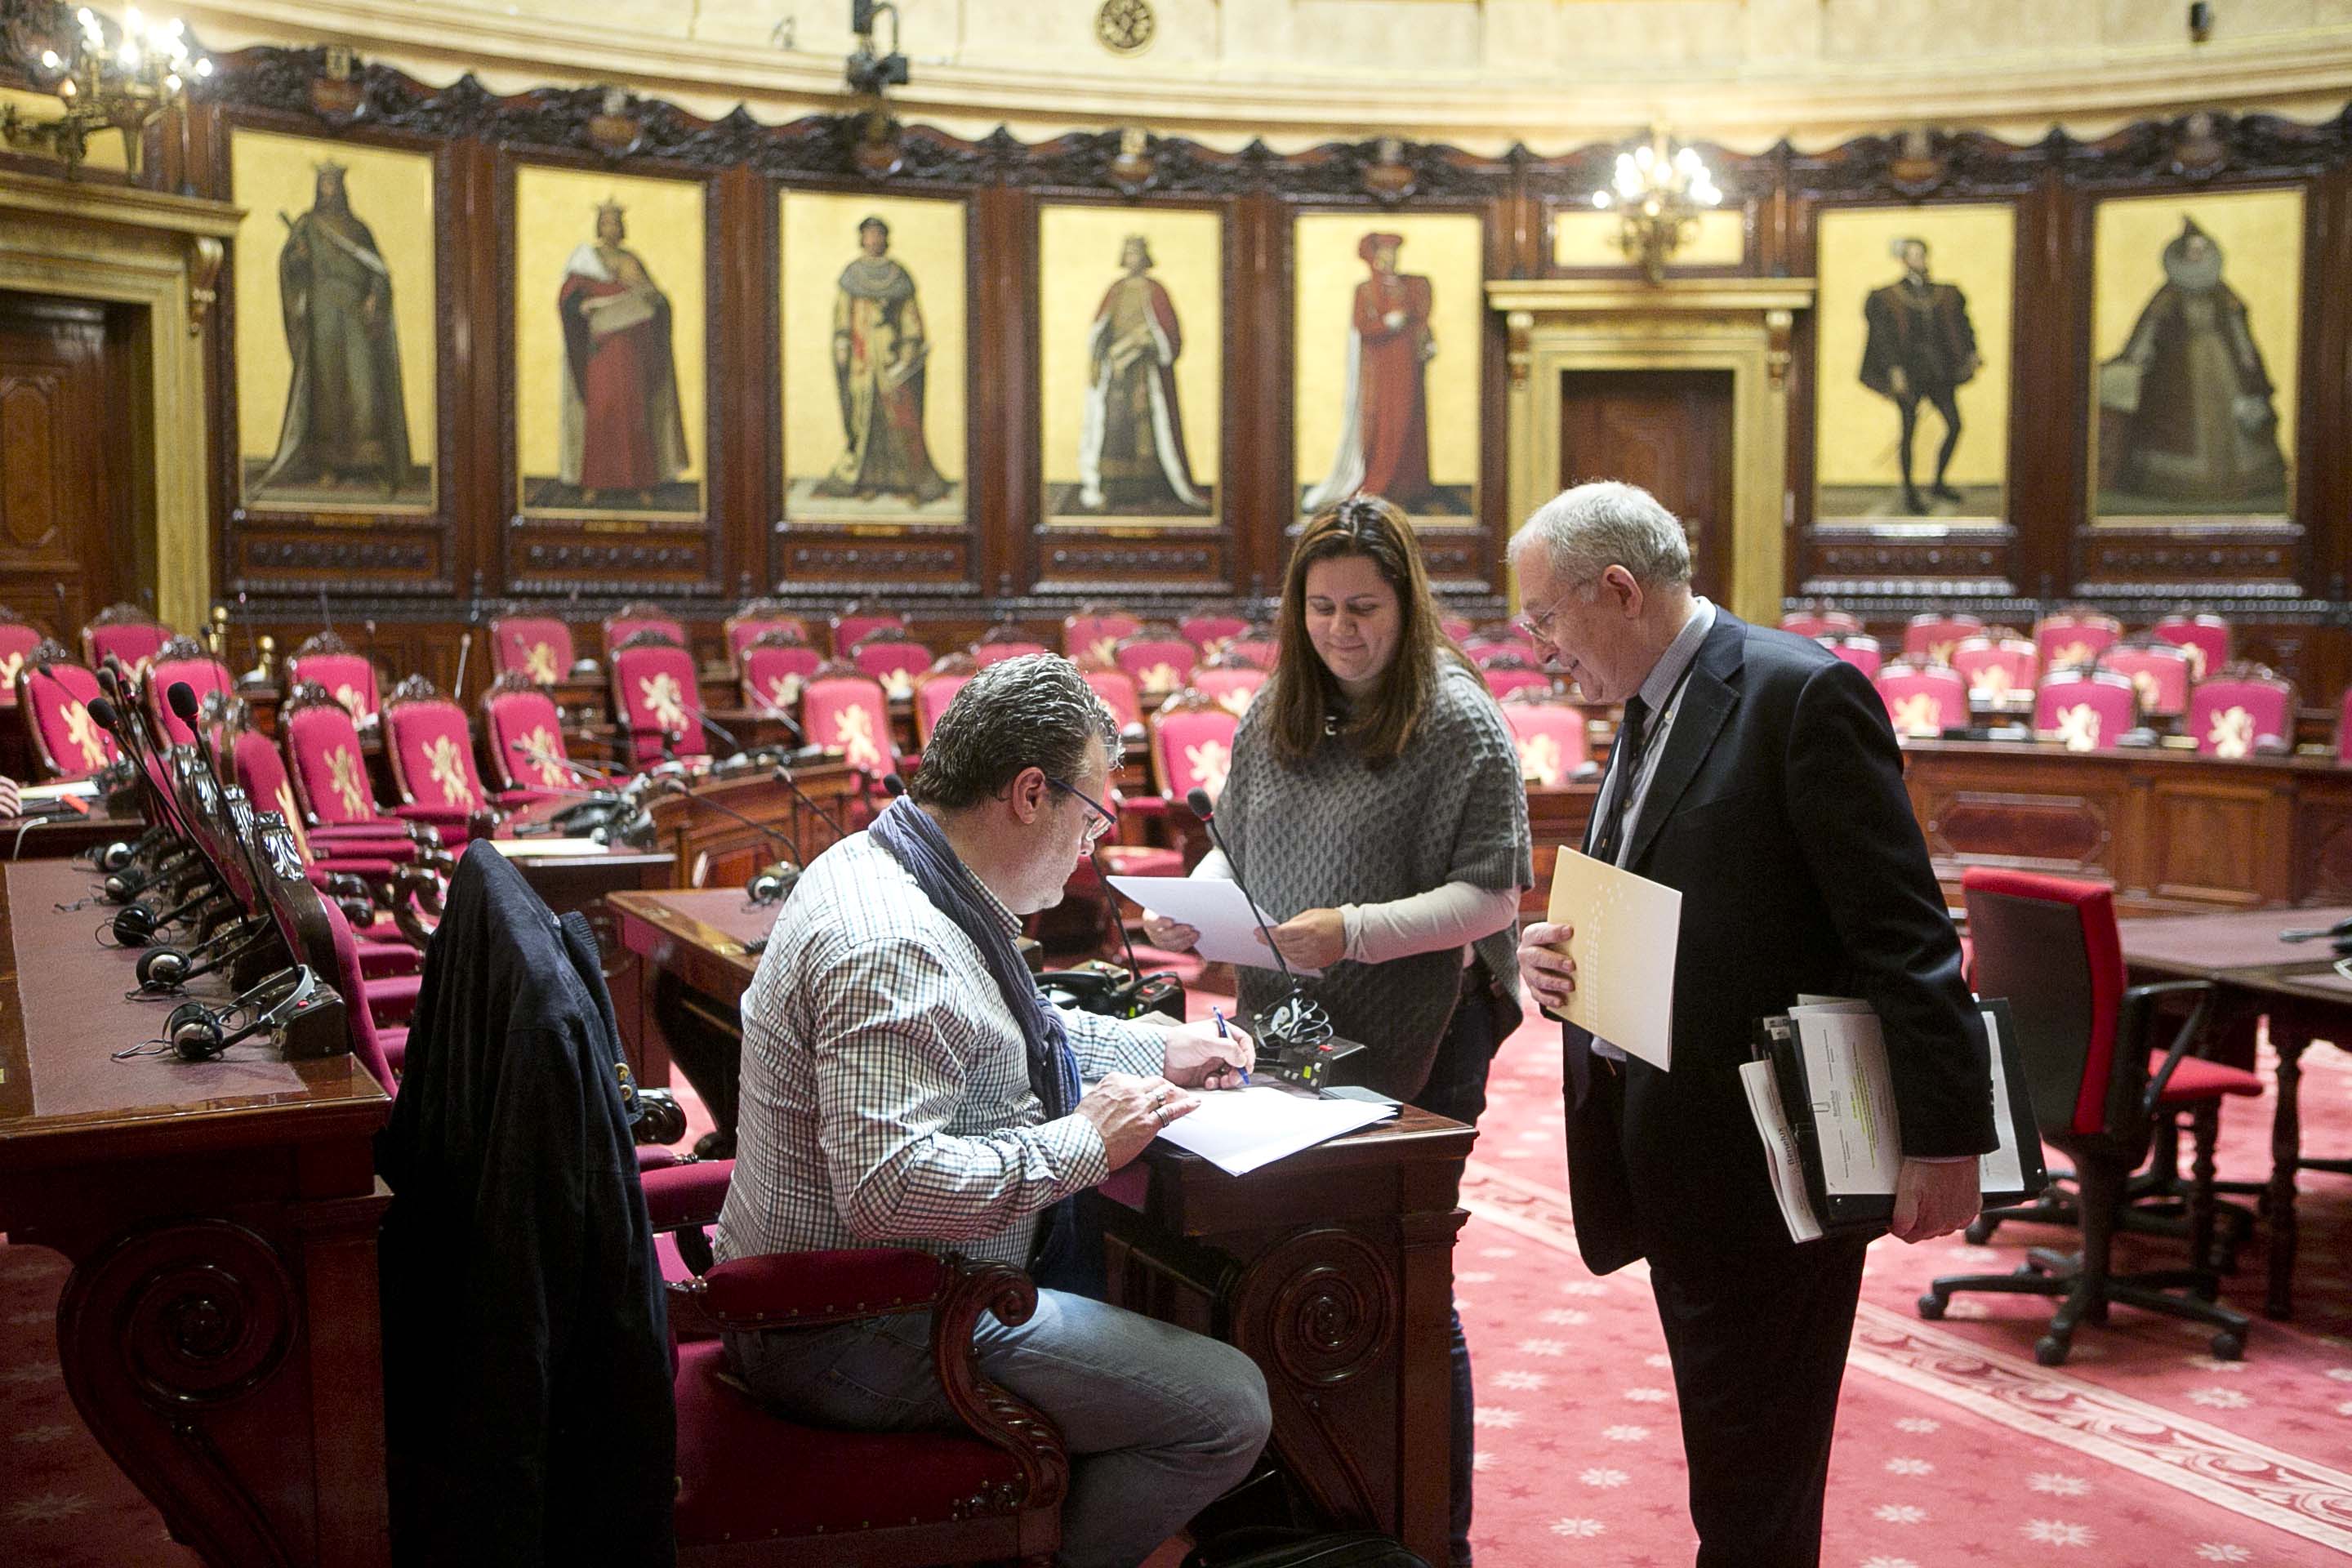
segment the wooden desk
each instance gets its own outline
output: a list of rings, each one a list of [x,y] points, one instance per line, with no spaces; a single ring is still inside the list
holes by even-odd
[[[1447,1538],[1452,1245],[1465,1215],[1457,1205],[1458,1182],[1475,1130],[1409,1107],[1396,1121],[1325,1144],[1238,1179],[1161,1142],[1088,1197],[1111,1242],[1113,1300],[1231,1342],[1250,1354],[1266,1376],[1275,1413],[1274,1447],[1295,1479],[1334,1523],[1386,1531],[1431,1562],[1444,1563]],[[628,945],[646,964],[649,985],[670,995],[669,1007],[732,1020],[757,963],[740,946],[772,922],[772,910],[745,910],[740,891],[620,893],[611,899]]]
[[[148,825],[135,815],[122,819],[110,815],[102,801],[87,816],[68,816],[41,819],[19,832],[20,824],[13,820],[0,820],[0,857],[24,861],[68,858],[113,842],[137,840]]]
[[[2265,1015],[2278,1063],[2272,1139],[2273,1166],[2264,1212],[2270,1237],[2265,1312],[2275,1320],[2292,1317],[2292,1273],[2297,1247],[2296,1173],[2310,1168],[2352,1176],[2352,1150],[2342,1156],[2306,1158],[2301,1153],[2299,1105],[2300,1059],[2313,1043],[2326,1040],[2352,1051],[2352,983],[2335,973],[2325,942],[2288,944],[2278,940],[2281,930],[2323,928],[2352,915],[2352,907],[2338,906],[2121,921],[2124,957],[2134,980],[2195,978],[2216,984],[2224,1022]]]
[[[109,1052],[158,1031],[164,1007],[123,1002],[136,954],[95,944],[90,912],[55,913],[52,901],[80,896],[88,872],[53,860],[7,866],[0,901],[0,1224],[13,1243],[50,1246],[74,1262],[57,1320],[58,1352],[69,1394],[89,1428],[182,1539],[215,1563],[379,1564],[388,1562],[375,1232],[389,1196],[373,1176],[372,1138],[388,1119],[391,1101],[352,1056],[283,1062],[249,1042],[218,1063],[184,1064],[164,1056],[114,1062]]]

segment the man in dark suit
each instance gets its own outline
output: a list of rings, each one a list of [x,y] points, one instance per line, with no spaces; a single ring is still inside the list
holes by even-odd
[[[1637,487],[1602,482],[1570,489],[1538,510],[1512,542],[1527,630],[1590,700],[1626,705],[1584,848],[1684,894],[1674,994],[1672,1071],[1661,1071],[1570,1025],[1564,1038],[1570,1193],[1580,1252],[1597,1274],[1646,1258],[1676,1379],[1702,1568],[1809,1568],[1819,1560],[1823,1486],[1866,1243],[1847,1237],[1789,1241],[1738,1075],[1757,1017],[1785,1011],[1803,993],[1867,999],[1883,1019],[1905,1150],[1892,1231],[1913,1243],[1958,1229],[1979,1210],[1977,1154],[1995,1147],[1984,1040],[1961,972],[1960,950],[1903,788],[1900,755],[1884,710],[1867,679],[1811,640],[1745,624],[1690,592],[1688,543],[1674,515]],[[1557,1010],[1574,988],[1573,931],[1540,922],[1522,933],[1521,969],[1539,1003]]]
[[[1896,403],[1899,421],[1899,457],[1906,511],[1924,515],[1929,509],[1914,483],[1913,449],[1919,404],[1924,399],[1934,407],[1946,426],[1929,495],[1954,503],[1964,498],[1945,480],[1962,427],[1955,392],[1974,377],[1981,364],[1964,293],[1956,285],[1933,281],[1928,275],[1928,247],[1924,240],[1906,237],[1895,242],[1893,252],[1905,268],[1905,278],[1872,291],[1864,302],[1867,338],[1859,378],[1864,385]]]

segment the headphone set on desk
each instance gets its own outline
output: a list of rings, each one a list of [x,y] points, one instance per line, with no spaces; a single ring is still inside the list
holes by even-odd
[[[277,1031],[310,1008],[337,999],[332,989],[320,985],[312,970],[306,965],[277,972],[220,1008],[194,1001],[180,1003],[167,1016],[161,1037],[113,1052],[116,1060],[167,1053],[186,1063],[218,1059],[228,1047],[259,1033]],[[236,1022],[237,1015],[249,1012],[252,1016],[241,1025]]]

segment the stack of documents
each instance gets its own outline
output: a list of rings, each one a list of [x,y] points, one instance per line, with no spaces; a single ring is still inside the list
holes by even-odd
[[[1266,1085],[1238,1089],[1200,1091],[1200,1108],[1167,1125],[1159,1137],[1208,1161],[1238,1176],[1319,1143],[1397,1115],[1396,1104],[1326,1099]]]

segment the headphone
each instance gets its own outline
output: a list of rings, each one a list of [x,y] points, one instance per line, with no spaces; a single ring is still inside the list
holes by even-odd
[[[168,1052],[181,1061],[193,1063],[218,1059],[228,1047],[254,1035],[278,1029],[306,1010],[333,998],[332,991],[320,986],[313,971],[306,965],[275,973],[221,1009],[197,1002],[184,1002],[174,1007],[164,1023],[162,1039],[116,1052],[116,1058]],[[251,1018],[241,1026],[235,1023],[236,1015],[251,1010]],[[273,988],[280,988],[278,994],[266,1002],[261,999]]]
[[[212,972],[244,956],[274,928],[268,920],[250,918],[235,923],[213,940],[186,950],[172,944],[142,950],[134,967],[140,993],[176,991],[189,979]]]
[[[778,860],[761,869],[748,881],[745,891],[751,907],[765,907],[780,903],[789,897],[802,874],[801,869],[789,860]]]

